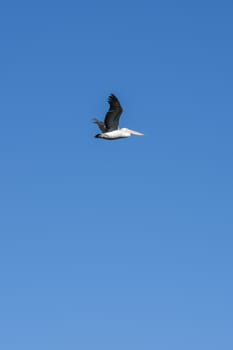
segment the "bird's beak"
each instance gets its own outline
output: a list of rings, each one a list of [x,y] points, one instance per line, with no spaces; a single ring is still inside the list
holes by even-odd
[[[132,130],[128,129],[128,130],[132,135],[143,136],[144,136],[144,134],[137,131]]]

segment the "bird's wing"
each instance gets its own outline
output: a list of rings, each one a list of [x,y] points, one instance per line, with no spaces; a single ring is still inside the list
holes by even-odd
[[[109,110],[106,115],[105,118],[104,123],[106,127],[108,132],[111,131],[116,130],[118,129],[119,121],[121,114],[123,110],[120,104],[120,103],[115,95],[111,94],[108,99],[109,105],[110,105]]]
[[[104,122],[100,121],[99,120],[95,118],[94,120],[93,118],[93,123],[97,124],[100,130],[104,133],[108,130],[106,128]]]

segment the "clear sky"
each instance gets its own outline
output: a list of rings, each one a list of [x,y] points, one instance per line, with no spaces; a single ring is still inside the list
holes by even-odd
[[[232,99],[233,91],[232,1],[106,1],[102,0],[62,1],[2,1],[0,5],[1,56],[0,60],[0,348],[6,350],[77,350],[127,350],[180,350],[233,349],[233,258],[232,253],[233,213],[233,143],[232,139],[233,115]],[[120,125],[143,132],[145,136],[110,142],[93,138],[98,128],[90,122],[93,117],[103,118],[108,108],[107,99],[110,92],[117,95],[124,109]]]

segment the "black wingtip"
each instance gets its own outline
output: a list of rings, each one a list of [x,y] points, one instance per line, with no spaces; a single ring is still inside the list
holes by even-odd
[[[108,98],[108,102],[111,102],[113,100],[118,101],[117,96],[116,98],[116,94],[115,96],[112,92],[112,94],[110,94]]]
[[[97,134],[93,137],[97,138],[101,138],[100,137],[101,134]]]

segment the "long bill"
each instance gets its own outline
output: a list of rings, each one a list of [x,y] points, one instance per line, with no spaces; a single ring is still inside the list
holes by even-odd
[[[127,129],[127,131],[129,131],[132,135],[143,136],[144,136],[144,134],[137,131],[131,130],[132,129]]]

